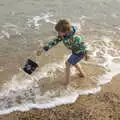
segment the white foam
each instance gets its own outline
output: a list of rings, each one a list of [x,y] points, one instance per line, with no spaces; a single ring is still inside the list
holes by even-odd
[[[9,95],[10,90],[11,91],[22,90],[29,88],[27,87],[32,85],[30,84],[33,84],[34,81],[39,80],[47,76],[47,74],[45,73],[39,73],[38,76],[31,76],[27,75],[20,73],[22,74],[14,75],[12,79],[12,80],[7,83],[6,82],[3,86],[3,90],[0,92],[0,96]],[[23,76],[24,75],[26,76]]]
[[[56,21],[53,21],[47,18],[45,18],[45,21],[48,23],[56,24]]]
[[[3,39],[5,37],[2,35],[1,34],[0,39]]]
[[[95,47],[95,52],[94,50],[93,55],[94,59],[99,60],[100,58],[104,58],[104,61],[101,63],[98,62],[98,64],[104,67],[107,71],[104,75],[98,78],[98,85],[103,85],[111,81],[113,76],[114,76],[120,73],[120,64],[118,63],[114,63],[114,61],[113,63],[114,59],[118,58],[116,59],[120,59],[119,54],[119,50],[115,49],[114,50],[114,45],[112,43],[112,39],[111,39],[108,37],[104,36],[100,39],[102,39],[100,42],[100,46],[98,43]],[[98,54],[99,52],[99,58],[97,58]],[[113,52],[110,54],[109,51]],[[96,44],[95,42],[94,44]]]
[[[88,17],[86,16],[82,16],[79,18],[80,20],[81,25],[85,25],[86,19],[88,19]]]
[[[16,74],[9,83],[5,84],[2,91],[1,90],[0,98],[6,100],[1,102],[4,102],[0,104],[1,107],[0,114],[5,114],[9,113],[13,111],[26,111],[32,108],[37,108],[41,109],[45,108],[49,108],[64,104],[67,104],[75,102],[79,95],[83,95],[94,94],[99,91],[100,91],[100,87],[93,88],[89,89],[82,90],[76,90],[72,88],[69,85],[67,89],[65,88],[57,88],[57,90],[50,90],[46,91],[42,96],[41,91],[41,90],[37,82],[41,81],[43,77],[44,78],[47,77],[49,72],[50,71],[54,72],[58,69],[62,71],[63,71],[64,67],[64,61],[60,62],[46,65],[42,68],[41,67],[41,72],[39,71],[35,73],[32,77],[27,76],[23,76],[23,74],[22,73],[16,76]],[[17,96],[20,96],[21,100],[22,103],[19,106],[16,102]],[[29,102],[33,100],[32,99],[34,100],[36,104],[34,104],[31,102]],[[6,109],[6,105],[9,106],[10,103],[11,107],[8,107]],[[56,95],[57,92],[59,95],[59,97],[57,96]],[[32,93],[29,91],[32,90]],[[75,72],[71,73],[74,74]],[[53,76],[48,76],[50,77],[52,77]],[[24,80],[21,79],[25,78],[24,79]],[[72,71],[74,71],[73,69]]]
[[[40,104],[39,103],[35,104],[31,103],[27,104],[23,104],[18,106],[6,109],[1,110],[0,113],[1,114],[5,114],[15,111],[27,111],[32,108],[35,108],[42,109],[55,107],[60,105],[74,103],[77,99],[79,95],[83,95],[94,94],[97,92],[99,92],[101,88],[99,87],[97,87],[95,88],[83,90],[77,90],[73,92],[69,93],[69,96],[68,94],[65,96],[57,97],[47,101],[46,103]]]
[[[14,24],[10,23],[5,23],[3,26],[3,28],[16,28],[18,27]]]
[[[4,23],[6,24],[2,25],[3,29],[1,32],[2,35],[0,39],[4,38],[2,37],[7,37],[9,39],[11,36],[16,34],[17,35],[21,35],[20,28],[17,28],[19,27],[11,23]]]
[[[45,108],[49,108],[64,104],[67,104],[75,102],[79,95],[82,95],[95,94],[95,93],[100,91],[101,89],[101,85],[105,84],[111,81],[112,77],[120,72],[120,65],[117,63],[115,63],[113,62],[114,58],[120,58],[118,57],[112,57],[108,52],[109,48],[110,50],[112,46],[113,47],[111,39],[104,37],[103,36],[102,41],[103,43],[97,46],[96,42],[95,44],[96,44],[94,57],[97,57],[98,52],[103,49],[102,48],[106,49],[100,54],[105,58],[105,60],[101,65],[105,67],[106,69],[110,69],[110,72],[107,72],[102,76],[98,78],[98,83],[96,87],[95,88],[87,89],[79,89],[75,90],[74,88],[70,88],[70,86],[66,89],[60,87],[55,90],[48,90],[43,94],[40,87],[37,83],[41,81],[46,77],[48,77],[48,75],[51,79],[53,75],[48,73],[50,72],[54,73],[58,68],[61,71],[65,70],[64,69],[64,61],[58,62],[59,63],[48,64],[43,67],[37,72],[31,76],[25,75],[22,73],[18,74],[20,75],[15,75],[10,82],[4,85],[0,95],[1,100],[3,97],[5,100],[3,104],[2,105],[1,109],[0,114],[5,114],[14,111],[26,111],[32,108],[37,108],[41,109]],[[18,96],[20,96],[22,98],[21,103],[19,106],[18,103],[15,103],[17,95]],[[4,105],[9,105],[9,101],[12,104],[10,108],[5,108],[7,107]],[[72,73],[73,75],[75,72],[73,68]],[[34,101],[34,105],[32,101],[32,99]],[[32,93],[29,91],[32,90]],[[27,94],[26,96],[23,94]],[[58,95],[55,94],[57,93]],[[104,52],[105,50],[105,54]]]
[[[41,68],[41,72],[39,71],[32,75],[32,76],[25,74],[20,68],[21,73],[18,74],[13,76],[11,80],[12,81],[9,81],[3,85],[3,89],[0,93],[0,96],[7,95],[9,95],[10,90],[11,91],[22,90],[27,88],[31,85],[36,81],[42,80],[41,79],[49,76],[50,78],[50,75],[53,75],[48,73],[51,72],[55,72],[56,70],[57,69],[62,70],[64,69],[63,64],[64,64],[63,60],[60,64],[60,62],[57,63],[47,64],[43,67]]]
[[[115,27],[116,29],[120,31],[120,27]]]
[[[0,66],[0,72],[4,71],[4,67],[2,66]]]
[[[79,90],[79,95],[83,95],[94,94],[100,91],[101,89],[101,87],[99,86],[95,87],[97,88],[93,88],[86,90]]]
[[[53,15],[48,13],[49,14],[43,14],[39,16],[35,16],[31,18],[29,18],[27,23],[29,27],[30,27],[34,26],[36,29],[40,29],[38,28],[42,25],[41,22],[44,21],[47,23],[56,24],[56,22],[49,19],[52,17],[53,17]]]
[[[9,33],[3,30],[0,32],[6,37],[9,39],[10,37]]]
[[[104,75],[98,78],[99,82],[98,85],[102,85],[107,83],[111,81],[113,77],[114,76],[120,73],[120,64],[111,62],[109,65],[109,67],[110,71],[105,73]]]
[[[117,13],[112,13],[111,16],[116,19],[118,18],[118,17]]]

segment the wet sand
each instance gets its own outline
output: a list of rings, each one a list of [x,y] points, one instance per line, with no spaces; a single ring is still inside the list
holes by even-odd
[[[55,107],[56,108],[45,109],[39,110],[41,109],[33,109],[26,112],[19,112],[19,111],[11,113],[6,115],[2,115],[0,116],[0,120],[120,120],[120,86],[120,74],[113,78],[111,82],[103,86],[102,85],[102,89],[99,93],[92,95],[93,94],[87,95],[82,95],[77,99],[75,103],[71,104],[63,105]]]

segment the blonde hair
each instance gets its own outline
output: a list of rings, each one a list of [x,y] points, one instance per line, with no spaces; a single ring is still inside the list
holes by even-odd
[[[64,19],[60,19],[62,20],[59,20],[55,27],[55,29],[57,32],[61,32],[66,33],[64,32],[69,32],[71,28],[71,25],[69,21]]]

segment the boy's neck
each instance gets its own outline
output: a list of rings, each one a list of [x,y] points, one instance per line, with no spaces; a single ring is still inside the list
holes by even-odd
[[[69,38],[75,34],[75,30],[73,26],[71,27],[71,31],[65,34],[67,35],[63,36],[65,38],[63,39],[68,38]]]

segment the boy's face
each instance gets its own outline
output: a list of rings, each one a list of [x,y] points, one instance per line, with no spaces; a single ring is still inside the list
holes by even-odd
[[[58,32],[58,35],[62,37],[66,35],[66,33],[62,32]]]

